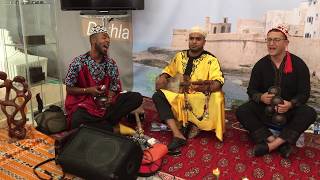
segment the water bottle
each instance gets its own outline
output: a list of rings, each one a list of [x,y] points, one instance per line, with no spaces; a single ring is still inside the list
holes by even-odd
[[[314,129],[314,134],[318,135],[319,133],[320,135],[320,119],[317,119],[314,123],[314,127],[313,131]]]
[[[296,142],[296,146],[300,148],[303,147],[304,147],[305,143],[304,141],[305,139],[304,133],[302,133]]]

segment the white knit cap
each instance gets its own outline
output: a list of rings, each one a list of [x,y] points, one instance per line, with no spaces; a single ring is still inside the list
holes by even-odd
[[[189,32],[189,34],[194,33],[198,33],[204,36],[205,38],[207,34],[207,33],[202,27],[198,26],[195,26],[191,28]]]

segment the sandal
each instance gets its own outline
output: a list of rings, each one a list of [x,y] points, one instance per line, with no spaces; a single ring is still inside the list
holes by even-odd
[[[185,125],[187,126],[182,126],[180,130],[184,137],[188,138],[188,135],[191,129],[191,124],[189,123],[187,124]]]
[[[181,155],[181,150],[175,149],[176,150],[168,151],[168,155],[173,156],[175,156],[176,157]]]
[[[266,142],[261,142],[263,143],[260,143],[254,146],[253,151],[254,155],[257,156],[262,156],[268,153],[269,153],[269,148]]]
[[[291,154],[293,149],[292,150],[292,146],[288,143],[287,142],[283,144],[278,147],[278,151],[281,157],[285,158],[289,158],[290,154]]]
[[[180,147],[184,146],[185,144],[186,146],[186,140],[181,138],[175,137],[174,136],[171,142],[168,146],[168,150],[171,151],[173,151]]]

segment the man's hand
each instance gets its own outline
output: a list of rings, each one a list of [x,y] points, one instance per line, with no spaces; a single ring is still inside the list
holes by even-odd
[[[164,76],[163,74],[159,76],[156,80],[156,82],[155,89],[158,90],[166,88],[166,87],[168,83],[168,81],[165,75]]]
[[[279,113],[283,113],[287,112],[291,107],[292,109],[292,103],[289,101],[284,100],[284,103],[282,104],[278,104],[278,105],[275,110]]]
[[[101,90],[102,84],[101,86],[85,87],[87,88],[79,87],[75,87],[67,86],[66,89],[67,93],[78,95],[89,95],[96,96],[101,95],[105,93],[106,92]]]
[[[210,89],[210,86],[208,85],[205,84],[201,85],[193,85],[192,84],[191,89],[198,92],[203,92],[204,93],[210,91],[209,87]]]
[[[210,92],[215,92],[221,90],[222,85],[221,84],[219,81],[215,80],[201,80],[193,82],[192,83],[191,89],[192,89],[196,91],[205,93]]]
[[[268,105],[272,104],[271,103],[271,100],[273,96],[276,96],[273,94],[269,94],[268,92],[264,92],[266,93],[262,94],[260,100],[264,103]]]
[[[86,92],[91,95],[93,96],[97,96],[102,95],[106,92],[102,90],[101,89],[102,86],[91,86],[93,87],[86,88]]]

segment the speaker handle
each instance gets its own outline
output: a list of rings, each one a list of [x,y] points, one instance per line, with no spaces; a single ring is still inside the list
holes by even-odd
[[[33,167],[33,171],[36,176],[41,180],[48,180],[44,178],[43,178],[38,174],[36,170],[37,170],[37,168],[49,162],[56,160],[56,158],[50,158],[40,163]],[[50,172],[46,170],[44,170],[44,173],[50,176],[50,179],[54,179],[54,177],[51,172]],[[58,178],[60,179],[64,179],[65,175],[65,173],[62,169],[63,174],[62,177]]]

